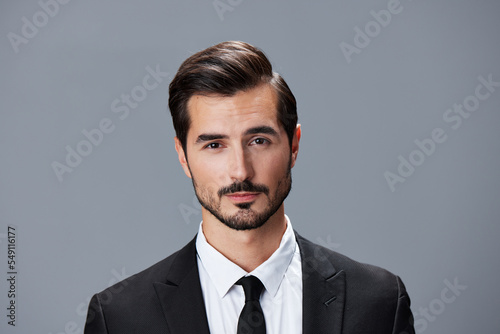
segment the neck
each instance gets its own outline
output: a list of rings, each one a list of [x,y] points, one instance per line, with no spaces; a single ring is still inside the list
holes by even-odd
[[[255,229],[238,231],[230,228],[218,220],[211,214],[202,207],[203,224],[202,225],[204,235],[208,243],[227,258],[247,272],[251,272],[270,257],[279,247],[282,237],[286,229],[286,219],[284,215],[284,207],[283,204],[276,212],[265,224],[260,227]]]

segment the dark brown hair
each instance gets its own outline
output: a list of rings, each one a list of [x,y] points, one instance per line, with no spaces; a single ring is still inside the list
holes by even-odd
[[[276,90],[278,98],[278,118],[287,133],[290,145],[292,140],[297,123],[296,101],[294,96],[285,81],[279,74],[272,71],[272,65],[261,50],[247,43],[236,41],[228,41],[210,47],[193,55],[184,61],[169,86],[169,107],[172,117],[174,128],[185,152],[187,136],[190,125],[190,119],[187,107],[189,99],[196,94],[215,94],[223,96],[232,96],[238,92],[252,89],[262,83],[268,83]]]

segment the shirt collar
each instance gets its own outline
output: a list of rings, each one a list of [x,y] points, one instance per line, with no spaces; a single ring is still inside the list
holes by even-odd
[[[248,273],[237,265],[228,259],[209,244],[204,236],[201,222],[198,232],[196,242],[197,253],[201,263],[215,287],[220,297],[223,298],[236,281],[244,276],[252,275],[259,278],[268,292],[274,297],[275,296],[287,270],[297,246],[292,227],[289,218],[285,215],[287,226],[278,249],[262,264],[250,273]]]

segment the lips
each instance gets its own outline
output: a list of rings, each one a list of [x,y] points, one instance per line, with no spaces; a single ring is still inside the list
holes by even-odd
[[[259,193],[254,193],[240,192],[238,193],[234,193],[226,195],[229,199],[235,202],[247,202],[255,200]]]

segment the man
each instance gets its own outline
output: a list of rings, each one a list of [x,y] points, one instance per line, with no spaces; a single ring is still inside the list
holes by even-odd
[[[191,179],[198,199],[202,206],[202,219],[197,236],[184,248],[142,272],[95,295],[91,300],[85,330],[85,334],[106,333],[118,334],[135,333],[255,333],[312,333],[414,333],[410,301],[403,284],[398,277],[380,268],[356,262],[337,253],[309,242],[294,232],[289,218],[285,215],[283,202],[291,189],[291,169],[296,163],[302,129],[297,123],[296,103],[293,94],[281,76],[273,71],[268,59],[259,49],[243,42],[224,42],[195,54],[182,64],[170,85],[169,105],[176,133],[175,145],[180,163],[186,175]]]

